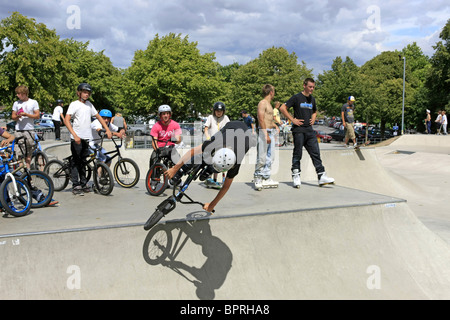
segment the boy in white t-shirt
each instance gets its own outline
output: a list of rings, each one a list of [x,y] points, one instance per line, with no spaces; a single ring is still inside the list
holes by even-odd
[[[122,138],[125,133],[125,128],[120,128],[111,122],[112,116],[112,111],[104,109],[99,112],[99,114],[103,119],[111,131],[113,135]],[[100,147],[100,143],[101,139],[99,133],[103,128],[102,124],[96,118],[91,124],[92,136],[94,138],[90,142],[90,148],[96,149]],[[112,160],[105,155],[106,151],[103,147],[97,153],[97,157],[100,161],[105,162],[109,167]]]
[[[90,85],[86,83],[81,83],[77,89],[78,100],[71,103],[69,106],[65,119],[65,124],[71,135],[71,150],[72,154],[71,171],[71,179],[73,187],[72,192],[76,195],[84,195],[84,192],[91,192],[90,188],[87,184],[86,169],[86,159],[89,153],[89,143],[92,139],[91,122],[91,117],[96,117],[105,129],[107,137],[111,139],[112,133],[101,116],[97,112],[95,108],[89,100],[92,90]],[[70,120],[73,120],[73,125],[71,124]]]
[[[40,119],[40,114],[38,102],[36,100],[29,98],[29,89],[25,86],[19,86],[15,89],[16,95],[20,99],[13,104],[11,119],[16,121],[15,130],[16,130],[15,137],[18,138],[23,136],[25,139],[19,142],[20,146],[14,151],[21,155],[21,151],[26,152],[26,156],[25,160],[28,168],[30,168],[33,147],[35,143],[34,138],[35,137],[34,124],[34,119]]]
[[[224,103],[219,101],[214,104],[213,109],[213,114],[209,115],[205,123],[205,127],[204,131],[206,140],[208,140],[223,128],[230,120],[228,116],[225,113],[226,108]],[[221,183],[217,182],[217,178],[218,174],[214,172],[213,178],[208,178],[205,183],[209,187],[220,189],[222,185]]]

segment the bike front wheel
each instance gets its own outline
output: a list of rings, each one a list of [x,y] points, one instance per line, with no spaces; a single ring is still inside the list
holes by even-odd
[[[52,180],[49,175],[42,171],[36,170],[30,170],[29,173],[24,172],[20,178],[27,182],[31,192],[32,198],[31,208],[38,208],[43,207],[48,205],[52,199],[54,194],[54,186]]]
[[[106,164],[102,162],[96,162],[94,166],[93,172],[94,184],[96,188],[97,192],[103,195],[109,195],[112,191],[114,187],[114,180],[112,172]]]
[[[164,192],[168,185],[168,180],[164,173],[168,169],[165,165],[161,163],[154,163],[147,173],[145,183],[147,190],[151,196],[158,196]]]
[[[44,171],[52,180],[54,187],[54,191],[60,191],[64,190],[67,186],[69,182],[70,176],[70,169],[68,164],[66,164],[59,160],[53,159],[48,162],[45,167]]]
[[[149,230],[155,225],[163,218],[164,214],[158,209],[155,210],[155,211],[150,217],[144,225],[144,230]]]
[[[138,183],[140,176],[140,172],[139,168],[137,164],[134,160],[126,158],[120,158],[116,163],[114,167],[114,176],[116,180],[119,185],[125,188],[129,188],[134,187]]]
[[[0,186],[0,202],[5,211],[10,214],[17,217],[21,217],[26,215],[29,213],[31,206],[31,193],[27,183],[20,178],[15,177],[15,181],[17,192],[15,190],[14,184],[11,177],[7,177]]]

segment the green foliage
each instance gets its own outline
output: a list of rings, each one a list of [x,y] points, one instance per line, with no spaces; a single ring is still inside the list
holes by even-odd
[[[11,16],[1,21],[0,26],[0,103],[11,109],[13,102],[17,99],[15,95],[15,88],[20,85],[25,85],[29,87],[31,97],[39,102],[41,111],[52,112],[51,105],[58,99],[63,99],[67,104],[76,99],[76,88],[80,82],[88,82],[92,85],[94,92],[92,99],[95,103],[99,103],[99,107],[111,108],[114,100],[113,94],[115,93],[120,74],[118,70],[114,68],[110,60],[102,53],[96,53],[87,49],[88,43],[83,43],[72,40],[61,40],[54,30],[47,29],[45,25],[36,23],[35,19],[29,19],[15,11]]]
[[[340,117],[342,105],[346,103],[349,96],[351,95],[355,95],[355,86],[357,79],[359,69],[353,61],[348,56],[344,62],[341,57],[337,57],[333,62],[330,70],[318,76],[318,80],[316,84],[316,90],[315,95],[317,99],[317,103],[321,110],[330,115],[339,115]],[[357,117],[359,112],[358,108],[355,109],[355,116]]]
[[[123,97],[120,101],[123,110],[128,114],[147,115],[156,113],[159,105],[166,104],[171,105],[174,119],[182,119],[194,116],[199,112],[207,112],[215,101],[222,93],[223,78],[218,71],[219,67],[215,60],[214,54],[207,54],[201,55],[195,42],[189,42],[188,37],[183,38],[172,33],[161,38],[157,35],[149,44],[145,51],[137,51],[132,64],[124,74],[124,80],[121,89]]]
[[[278,100],[284,102],[293,95],[299,92],[303,89],[302,84],[304,79],[312,76],[312,70],[307,69],[305,62],[298,64],[298,58],[295,53],[289,54],[286,49],[272,47],[262,52],[259,57],[240,67],[232,74],[231,81],[233,89],[231,97],[231,106],[227,110],[228,115],[236,119],[240,117],[240,112],[245,109],[255,117],[258,103],[262,98],[261,94],[262,88],[265,84],[272,84],[275,88],[275,96],[274,100]]]

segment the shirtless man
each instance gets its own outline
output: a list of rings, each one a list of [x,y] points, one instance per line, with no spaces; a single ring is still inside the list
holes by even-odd
[[[264,188],[274,187],[278,187],[278,182],[274,181],[270,178],[271,174],[271,167],[274,160],[276,126],[273,120],[273,109],[271,102],[275,94],[275,89],[271,84],[266,84],[262,89],[262,93],[263,99],[259,102],[257,112],[259,127],[257,150],[257,158],[254,175],[255,189],[260,190]]]

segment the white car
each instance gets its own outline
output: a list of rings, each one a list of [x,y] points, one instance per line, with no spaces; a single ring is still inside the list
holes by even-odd
[[[44,113],[41,117],[42,120],[52,120],[52,114]]]

